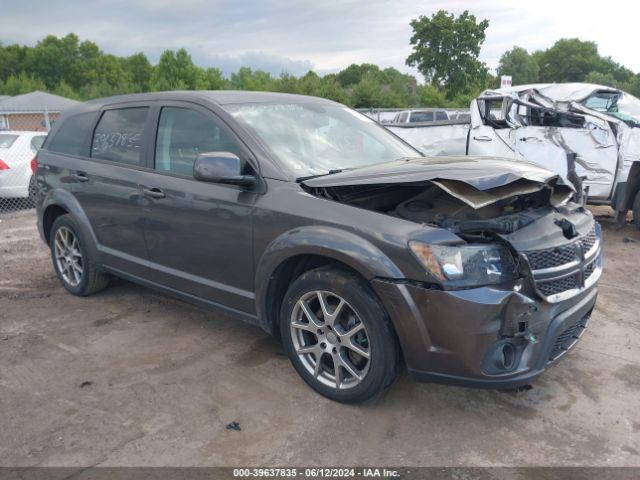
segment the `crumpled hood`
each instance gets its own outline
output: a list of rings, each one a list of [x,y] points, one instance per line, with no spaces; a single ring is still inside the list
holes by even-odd
[[[481,191],[489,190],[522,180],[545,184],[559,178],[557,174],[529,162],[493,157],[453,156],[445,157],[421,157],[404,159],[305,180],[303,184],[309,187],[332,187],[356,185],[406,183],[429,181],[454,181],[463,182]]]

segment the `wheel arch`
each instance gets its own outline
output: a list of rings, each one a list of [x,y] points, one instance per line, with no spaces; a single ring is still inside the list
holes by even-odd
[[[42,203],[40,210],[42,213],[38,223],[42,230],[43,237],[48,244],[50,240],[50,236],[51,228],[56,219],[61,215],[68,214],[72,214],[79,223],[91,241],[90,248],[94,249],[97,245],[97,239],[86,214],[73,194],[67,190],[59,189],[55,189],[48,193]]]
[[[279,236],[267,247],[258,264],[255,277],[257,314],[261,327],[269,333],[276,333],[280,306],[290,283],[308,270],[329,264],[336,264],[357,274],[367,282],[374,278],[401,278],[402,274],[398,267],[383,252],[370,242],[350,232],[330,227],[314,226],[287,232]]]

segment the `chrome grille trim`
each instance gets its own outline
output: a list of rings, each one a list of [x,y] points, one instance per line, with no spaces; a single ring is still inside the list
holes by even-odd
[[[601,243],[601,226],[595,221],[593,226],[589,233],[571,243],[558,247],[527,252],[523,252],[531,269],[537,293],[549,303],[557,303],[575,296],[594,285],[600,277],[602,272]],[[562,264],[554,264],[561,260],[570,260]],[[536,269],[536,264],[543,267]]]

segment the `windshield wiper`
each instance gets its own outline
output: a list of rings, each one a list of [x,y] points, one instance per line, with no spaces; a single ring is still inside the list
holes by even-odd
[[[300,177],[296,178],[296,182],[300,183],[301,182],[315,178],[340,173],[347,170],[351,170],[354,168],[348,168],[344,169],[334,169],[330,170],[326,173],[313,175],[305,176]]]

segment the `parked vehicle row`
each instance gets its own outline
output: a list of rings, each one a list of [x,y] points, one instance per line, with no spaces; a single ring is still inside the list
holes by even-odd
[[[595,304],[602,265],[600,228],[583,205],[572,200],[576,192],[555,173],[529,163],[469,156],[428,158],[371,119],[335,102],[311,97],[260,92],[219,91],[140,94],[93,101],[64,113],[37,156],[38,226],[42,237],[49,246],[54,269],[64,287],[74,295],[89,295],[106,287],[113,274],[205,307],[220,310],[280,336],[292,364],[304,380],[319,393],[342,402],[362,402],[390,386],[404,365],[416,379],[504,389],[530,382],[570,350],[584,331]]]

